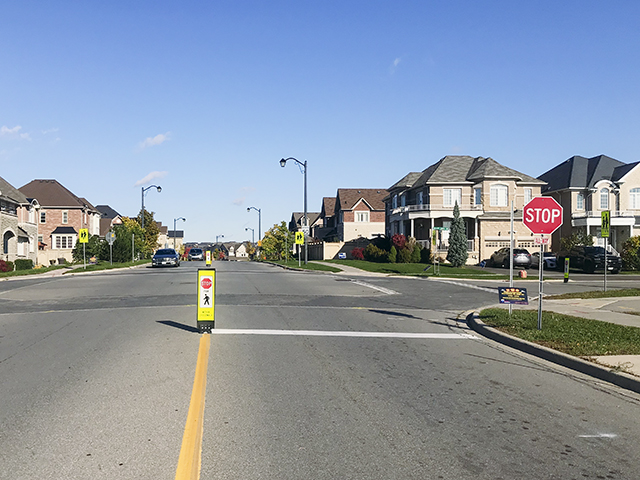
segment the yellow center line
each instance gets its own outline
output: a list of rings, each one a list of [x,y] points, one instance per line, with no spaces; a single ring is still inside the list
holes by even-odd
[[[205,399],[207,370],[211,338],[211,334],[203,334],[200,340],[199,350],[191,399],[176,472],[175,480],[198,480],[200,475]]]

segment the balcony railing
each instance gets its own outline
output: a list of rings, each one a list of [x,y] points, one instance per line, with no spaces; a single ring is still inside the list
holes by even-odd
[[[408,205],[399,207],[392,209],[391,214],[398,214],[407,212],[420,211],[436,211],[449,210],[453,211],[455,205],[433,204],[424,204],[420,205]],[[482,205],[462,205],[464,206],[459,206],[460,210],[482,211]]]
[[[572,218],[576,219],[579,218],[601,218],[601,211],[585,211],[581,212],[576,212],[572,213]],[[634,212],[626,211],[610,211],[611,218],[632,218],[635,216]]]

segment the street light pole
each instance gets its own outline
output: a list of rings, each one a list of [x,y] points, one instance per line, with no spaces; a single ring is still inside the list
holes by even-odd
[[[251,230],[252,232],[252,244],[255,244],[254,232],[254,228],[248,227],[247,228],[246,226],[245,231]]]
[[[218,239],[222,237],[223,239],[224,237],[224,235],[216,235],[216,244],[218,243]]]
[[[175,251],[176,243],[176,224],[177,220],[182,220],[186,222],[186,218],[182,217],[178,217],[180,218],[174,219],[173,239],[173,247]]]
[[[250,212],[252,209],[257,211],[259,216],[259,241],[261,238],[261,209],[260,209],[252,206],[247,208],[247,212]]]
[[[155,187],[156,189],[159,194],[162,190],[161,186],[151,185],[147,187],[141,187],[141,197],[142,203],[141,201],[142,206],[141,211],[141,226],[144,231],[144,202],[145,192],[150,189]]]
[[[308,262],[308,238],[310,231],[308,223],[307,206],[307,161],[302,162],[293,157],[286,158],[282,158],[279,163],[284,168],[288,160],[292,160],[294,161],[303,167],[304,181],[304,227],[306,227],[304,230],[305,261],[305,266]]]

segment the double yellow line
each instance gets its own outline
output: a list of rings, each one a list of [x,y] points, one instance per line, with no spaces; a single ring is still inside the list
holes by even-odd
[[[211,338],[211,334],[203,334],[200,340],[199,350],[191,399],[176,472],[175,480],[198,480],[200,475],[203,432],[207,370]]]

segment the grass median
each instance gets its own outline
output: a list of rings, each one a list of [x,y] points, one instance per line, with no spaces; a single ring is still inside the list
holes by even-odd
[[[299,266],[298,260],[291,260],[287,261],[269,261],[275,264],[292,268],[317,271],[324,271],[336,273],[342,271],[341,269],[315,261],[309,262],[305,265],[304,261],[301,261]]]
[[[34,268],[29,270],[20,270],[5,272],[0,272],[0,278],[21,276],[42,274],[56,270],[68,268],[68,266],[64,265],[56,265],[54,266],[38,268]]]
[[[640,355],[640,328],[627,326],[544,311],[542,317],[542,329],[538,330],[537,326],[538,314],[537,310],[514,310],[510,316],[508,310],[500,308],[491,308],[480,311],[480,318],[485,324],[502,332],[573,356],[584,357],[612,355]]]
[[[109,262],[102,262],[94,264],[87,264],[85,269],[82,265],[79,266],[75,265],[75,268],[64,273],[75,273],[95,271],[108,270],[113,269],[126,268],[134,266],[142,265],[151,263],[151,259],[146,259],[133,262],[129,262],[117,263],[110,264]]]
[[[507,279],[508,275],[501,274],[475,267],[454,267],[442,264],[436,267],[432,264],[414,263],[379,263],[362,260],[327,260],[322,263],[329,263],[334,264],[339,267],[341,264],[367,271],[394,275],[428,277],[435,276],[454,278],[489,279]],[[436,274],[436,268],[440,270]]]

